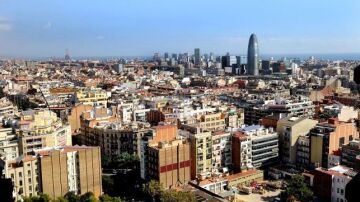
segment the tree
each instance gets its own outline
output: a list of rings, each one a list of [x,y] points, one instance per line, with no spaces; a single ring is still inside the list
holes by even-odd
[[[61,196],[62,197],[59,197],[52,201],[55,202],[69,202],[66,198]]]
[[[143,186],[143,191],[153,199],[154,202],[155,200],[155,198],[160,196],[162,194],[163,190],[162,184],[155,180],[151,180]]]
[[[113,166],[114,168],[125,169],[132,169],[137,167],[139,163],[139,159],[137,155],[133,154],[130,154],[126,152],[122,153],[114,159]]]
[[[313,197],[313,192],[310,190],[305,181],[305,178],[301,175],[294,175],[288,182],[288,184],[283,197],[284,197],[286,201],[292,201],[295,199],[294,198],[301,201],[310,201]]]
[[[69,192],[65,194],[64,198],[68,200],[70,202],[81,202],[80,199],[80,197],[73,192]]]
[[[51,201],[50,197],[47,194],[41,193],[38,196],[24,197],[24,202],[49,202]]]
[[[103,195],[99,197],[100,202],[122,202],[121,198],[119,197],[112,197],[106,194]]]
[[[172,190],[166,190],[161,193],[160,200],[163,202],[178,202],[183,201],[192,202],[196,202],[196,199],[194,194],[190,192],[184,192]]]
[[[80,196],[80,201],[83,202],[98,202],[97,198],[96,198],[92,192],[88,192]]]

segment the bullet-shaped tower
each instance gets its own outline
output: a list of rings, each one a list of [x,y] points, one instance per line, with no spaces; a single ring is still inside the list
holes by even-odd
[[[250,75],[255,75],[255,76],[259,75],[258,58],[258,43],[257,38],[255,34],[251,34],[249,41],[248,47],[248,51],[247,58],[248,58],[247,63],[247,74]]]

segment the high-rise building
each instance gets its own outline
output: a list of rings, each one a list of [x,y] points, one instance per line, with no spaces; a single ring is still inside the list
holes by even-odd
[[[257,38],[255,34],[252,34],[250,37],[248,47],[248,53],[247,58],[248,56],[247,65],[247,74],[256,76],[259,74],[258,59],[258,43]]]
[[[194,64],[196,65],[200,65],[201,64],[201,60],[200,49],[199,48],[195,48],[194,53]]]
[[[165,62],[166,61],[170,60],[169,59],[169,53],[165,52],[164,55]]]

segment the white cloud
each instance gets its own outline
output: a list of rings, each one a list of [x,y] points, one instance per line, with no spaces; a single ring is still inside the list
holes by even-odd
[[[51,29],[52,25],[52,23],[51,22],[47,22],[43,27],[43,29]]]

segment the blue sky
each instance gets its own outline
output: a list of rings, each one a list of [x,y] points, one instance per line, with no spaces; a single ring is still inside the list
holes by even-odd
[[[30,57],[43,56],[47,57],[54,56],[60,57],[64,55],[65,49],[69,48],[71,56],[144,56],[151,55],[155,52],[188,52],[192,53],[194,48],[199,47],[204,52],[242,54],[246,53],[248,38],[251,33],[257,33],[260,47],[260,54],[327,53],[360,53],[360,18],[357,14],[360,8],[360,0],[57,0],[0,0],[0,56],[17,56]]]

